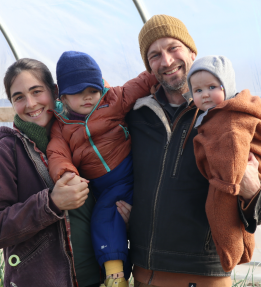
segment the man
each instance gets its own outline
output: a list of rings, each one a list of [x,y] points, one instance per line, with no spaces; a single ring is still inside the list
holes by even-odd
[[[193,149],[193,138],[198,132],[193,127],[196,117],[196,108],[190,95],[186,80],[187,74],[197,54],[197,50],[194,42],[183,23],[178,19],[164,15],[155,15],[144,26],[139,35],[140,51],[147,70],[155,75],[161,86],[153,95],[138,100],[128,116],[129,129],[132,136],[132,142],[134,173],[134,201],[130,219],[130,230],[131,256],[134,267],[135,286],[194,287],[210,287],[231,286],[230,274],[223,271],[214,245],[205,211],[205,204],[208,191],[208,182],[200,173],[196,165]],[[240,214],[247,230],[254,233],[258,220],[258,212],[261,206],[260,186],[257,169],[258,163],[252,154],[241,187]]]

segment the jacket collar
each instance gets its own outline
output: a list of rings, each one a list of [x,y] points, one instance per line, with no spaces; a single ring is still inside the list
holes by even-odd
[[[162,86],[160,86],[158,90],[155,92],[155,96],[156,100],[161,104],[159,105],[163,106],[166,110],[168,105],[171,109],[171,107],[169,103],[165,94],[165,92]],[[187,101],[186,102],[188,106],[193,100],[192,96],[191,96],[190,92],[189,92],[182,94],[183,98]]]

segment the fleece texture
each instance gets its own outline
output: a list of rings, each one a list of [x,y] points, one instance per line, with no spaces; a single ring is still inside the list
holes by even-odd
[[[206,205],[206,212],[211,229],[213,239],[223,268],[226,272],[230,271],[238,264],[249,262],[253,254],[255,243],[253,234],[246,232],[244,226],[239,217],[237,198],[240,188],[240,183],[243,177],[248,161],[249,152],[252,151],[259,162],[259,177],[261,170],[261,99],[257,96],[251,96],[249,90],[244,90],[235,97],[218,105],[205,116],[201,126],[198,129],[198,134],[194,139],[194,149],[197,165],[200,171],[209,181],[209,190]]]

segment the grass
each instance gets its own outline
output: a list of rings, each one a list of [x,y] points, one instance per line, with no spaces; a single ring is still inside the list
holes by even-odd
[[[256,282],[254,276],[254,272],[255,270],[261,263],[258,264],[253,266],[251,271],[251,267],[249,267],[248,271],[244,279],[239,280],[237,281],[235,277],[235,269],[234,272],[234,278],[232,287],[244,287],[248,286],[257,287],[261,287],[261,282]],[[250,276],[250,280],[249,278]]]
[[[0,287],[3,287],[4,285],[3,286],[4,282],[4,261],[3,250],[0,250],[0,281],[1,279],[0,283]]]

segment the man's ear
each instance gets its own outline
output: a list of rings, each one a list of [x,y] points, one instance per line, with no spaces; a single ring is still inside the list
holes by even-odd
[[[190,53],[192,53],[191,57],[193,61],[195,60],[196,56],[197,55],[193,52]]]

